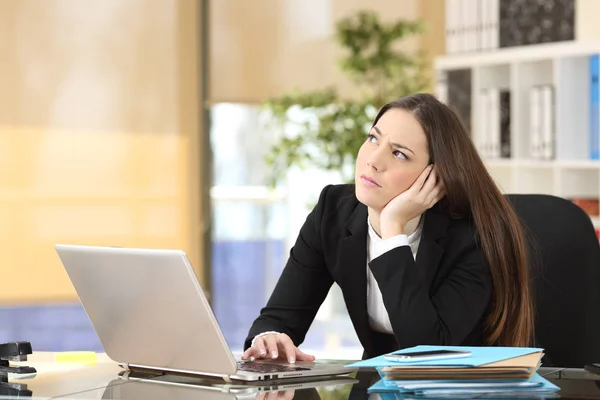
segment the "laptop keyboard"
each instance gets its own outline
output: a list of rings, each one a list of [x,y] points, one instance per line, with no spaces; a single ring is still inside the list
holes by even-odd
[[[242,362],[238,362],[238,369],[242,371],[260,373],[267,373],[286,372],[303,371],[310,370],[310,368],[283,365],[266,363]]]

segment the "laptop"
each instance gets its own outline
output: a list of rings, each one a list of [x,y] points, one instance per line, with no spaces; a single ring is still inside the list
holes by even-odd
[[[252,362],[236,360],[225,339],[186,254],[180,250],[144,249],[56,244],[55,248],[82,305],[90,320],[107,355],[125,369],[156,371],[162,373],[188,374],[215,377],[228,381],[259,381],[316,376],[349,374],[352,370],[341,365],[315,362],[298,362],[291,364],[282,361],[258,360]]]

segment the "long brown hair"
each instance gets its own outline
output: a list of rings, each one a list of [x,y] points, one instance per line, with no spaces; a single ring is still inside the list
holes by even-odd
[[[374,125],[388,109],[397,108],[410,112],[420,123],[427,137],[431,164],[435,165],[438,176],[444,184],[446,194],[438,206],[451,216],[467,216],[473,219],[483,255],[490,268],[493,282],[493,297],[485,324],[488,345],[515,346],[527,346],[532,343],[534,325],[533,302],[530,288],[528,263],[524,232],[518,217],[510,203],[502,194],[488,172],[464,126],[453,110],[429,94],[418,93],[393,101],[383,106],[374,120]]]

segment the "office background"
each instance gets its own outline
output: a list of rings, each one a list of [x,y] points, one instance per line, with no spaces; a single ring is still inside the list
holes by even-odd
[[[0,2],[0,48],[4,56],[0,66],[0,166],[0,251],[3,255],[0,270],[0,341],[30,340],[36,350],[102,349],[52,247],[56,243],[67,243],[184,249],[188,254],[233,350],[240,350],[249,325],[267,299],[308,209],[324,184],[340,181],[338,175],[313,169],[290,171],[287,181],[272,191],[266,180],[269,170],[262,159],[277,135],[265,125],[260,102],[295,89],[312,90],[335,84],[343,95],[356,96],[354,86],[336,67],[341,52],[332,37],[336,21],[362,10],[374,10],[384,21],[420,19],[426,26],[425,34],[402,42],[406,50],[426,50],[432,82],[428,91],[438,92],[433,60],[447,53],[447,6],[464,13],[460,1],[428,0],[387,1],[383,0],[107,0],[100,2],[76,0],[7,0]],[[360,356],[361,351],[335,287],[319,312],[304,347],[328,355]],[[576,0],[576,38],[583,40],[600,40],[600,33],[593,20],[600,10],[595,0]]]

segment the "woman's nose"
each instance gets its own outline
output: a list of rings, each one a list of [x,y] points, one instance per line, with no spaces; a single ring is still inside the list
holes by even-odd
[[[375,162],[370,159],[371,160],[367,161],[367,166],[368,166],[376,171],[378,171],[378,168]]]
[[[367,159],[367,166],[368,166],[376,171],[381,171],[383,167],[383,161],[382,156],[383,158],[382,150],[384,150],[380,147],[379,147],[371,153]]]

